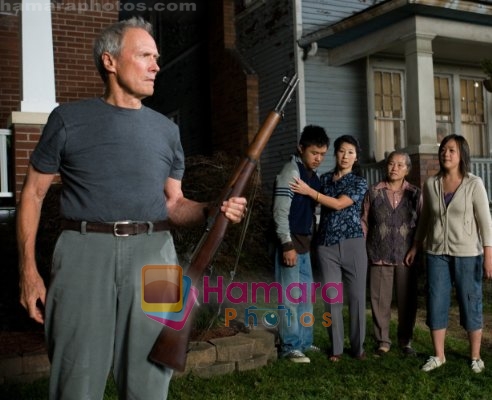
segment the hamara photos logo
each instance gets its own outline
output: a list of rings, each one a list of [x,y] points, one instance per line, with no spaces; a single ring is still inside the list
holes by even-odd
[[[223,277],[217,276],[216,285],[211,285],[210,277],[203,277],[203,303],[209,303],[212,294],[218,303],[222,303],[225,296],[231,304],[257,304],[258,291],[263,294],[265,304],[270,304],[272,292],[277,294],[276,303],[280,304],[272,308],[259,308],[253,305],[244,309],[244,325],[249,326],[257,326],[259,321],[266,327],[276,327],[284,317],[288,326],[293,316],[286,304],[291,303],[295,304],[311,302],[316,303],[318,294],[326,304],[343,303],[343,283],[329,282],[323,285],[317,282],[310,283],[300,282],[293,282],[284,289],[279,282],[268,283],[262,282],[233,282],[224,288]],[[193,286],[190,278],[184,275],[181,267],[176,265],[147,265],[142,268],[141,299],[141,307],[145,314],[152,319],[175,330],[182,330],[197,300],[199,292],[197,288]],[[303,326],[312,326],[315,321],[315,316],[307,312],[297,317]],[[239,315],[234,308],[226,308],[224,317],[226,326]],[[324,327],[331,325],[331,313],[325,312],[322,317]]]
[[[158,322],[175,330],[181,330],[184,326],[191,311],[196,302],[198,295],[198,290],[191,285],[191,280],[188,276],[184,276],[182,268],[176,265],[147,265],[142,268],[141,289],[141,307],[145,314],[150,318]]]

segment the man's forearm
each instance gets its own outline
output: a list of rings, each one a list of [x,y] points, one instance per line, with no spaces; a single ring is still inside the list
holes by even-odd
[[[208,215],[209,209],[209,203],[204,203],[198,202],[182,197],[170,208],[168,210],[170,222],[175,226],[190,227],[197,226],[204,223]]]
[[[18,207],[17,218],[17,238],[19,257],[19,266],[22,273],[27,272],[23,269],[35,266],[35,242],[40,218],[42,201],[40,202],[23,194]]]

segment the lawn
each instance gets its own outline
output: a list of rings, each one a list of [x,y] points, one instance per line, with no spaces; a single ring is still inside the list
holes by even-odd
[[[492,342],[490,332],[490,317],[492,313],[492,282],[484,285],[486,325],[484,330],[486,334],[482,354],[487,369],[481,374],[474,374],[470,369],[468,357],[468,344],[461,328],[456,326],[457,316],[453,316],[453,325],[446,344],[448,362],[440,369],[427,373],[420,371],[420,367],[431,353],[432,349],[429,333],[423,322],[424,314],[420,312],[413,345],[418,352],[418,357],[404,358],[396,348],[382,358],[374,358],[373,353],[375,344],[372,337],[372,324],[368,313],[366,348],[368,360],[358,361],[346,356],[338,363],[332,363],[327,360],[328,342],[326,332],[320,323],[315,323],[315,344],[321,347],[323,352],[311,355],[311,364],[298,365],[285,360],[279,360],[257,370],[204,379],[191,375],[172,380],[169,395],[169,400],[234,399],[365,399],[410,399],[414,400],[441,399],[479,400],[492,398]],[[260,276],[267,282],[271,281],[273,274],[270,260],[265,255],[266,235],[269,209],[266,201],[258,201],[252,208],[257,215],[253,217],[243,249],[248,259],[241,258],[242,267],[234,277],[235,281],[252,281]],[[15,245],[12,227],[5,233],[0,232],[0,247],[4,272],[0,294],[0,317],[5,329],[29,329],[23,324],[19,324],[21,312],[18,303]],[[47,398],[48,385],[46,379],[29,384],[8,384],[0,386],[0,399],[13,400],[43,400]],[[221,265],[234,266],[241,223],[231,228],[215,261],[215,268]],[[193,176],[193,170],[205,174],[204,163],[200,159],[187,170],[193,184],[189,185],[193,199],[200,193],[210,192],[211,184],[202,176]],[[48,265],[54,235],[39,235],[43,242],[39,243],[43,265]],[[180,254],[186,254],[189,243],[196,243],[197,239],[186,232],[176,232],[175,237]],[[104,399],[117,400],[113,382],[109,378]],[[53,231],[56,220],[54,211],[45,218],[46,224]],[[315,308],[315,317],[322,322],[323,306],[320,302]],[[425,306],[421,288],[419,294],[420,310]],[[215,273],[219,275],[229,276],[227,269]],[[12,260],[10,268],[6,268],[9,253]],[[218,172],[232,168],[217,168]],[[395,323],[391,327],[395,338]],[[220,178],[217,172],[211,175]],[[46,266],[41,272],[48,271]]]
[[[172,380],[169,395],[169,399],[263,399],[413,399],[457,399],[464,400],[489,399],[492,392],[492,362],[490,340],[485,340],[482,354],[487,368],[482,374],[474,374],[469,367],[467,342],[459,329],[447,338],[447,363],[440,369],[427,373],[420,371],[420,367],[431,352],[431,344],[428,331],[422,324],[421,315],[415,333],[414,346],[418,352],[418,357],[405,358],[396,348],[382,358],[373,357],[374,343],[372,337],[372,325],[369,317],[366,345],[368,357],[365,361],[359,361],[346,356],[338,363],[330,363],[325,354],[328,348],[328,341],[326,333],[319,323],[315,325],[315,342],[323,349],[321,353],[311,354],[311,364],[296,364],[282,359],[256,370],[238,373],[207,379],[202,379],[192,375]],[[47,399],[47,380],[41,380],[31,384],[14,384],[0,386],[0,399],[25,400]],[[109,379],[106,391],[105,399],[117,399],[113,383]],[[321,316],[322,310],[321,305],[317,305],[314,316]],[[392,328],[394,336],[395,324]]]

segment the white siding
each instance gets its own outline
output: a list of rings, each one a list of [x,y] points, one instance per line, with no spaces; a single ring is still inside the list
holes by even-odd
[[[306,102],[306,120],[308,124],[317,124],[322,126],[326,129],[332,144],[338,136],[346,134],[352,135],[360,141],[363,153],[367,155],[367,111],[365,65],[364,61],[349,64],[342,67],[329,67],[326,58],[328,53],[320,48],[316,56],[308,58],[305,64]],[[333,146],[330,146],[329,154],[319,172],[323,172],[334,167]]]
[[[302,0],[303,35],[308,34],[327,26],[336,23],[357,13],[365,9],[374,4],[382,2],[384,0]]]

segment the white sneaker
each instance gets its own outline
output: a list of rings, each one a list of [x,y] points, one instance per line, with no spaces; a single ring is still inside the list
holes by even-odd
[[[293,350],[286,353],[284,357],[295,363],[310,363],[310,360],[305,354],[298,350]]]
[[[426,364],[423,365],[421,369],[426,372],[428,372],[440,367],[444,364],[445,364],[446,360],[445,358],[442,360],[436,356],[432,356],[427,360]]]
[[[476,373],[480,373],[485,369],[484,362],[480,359],[472,359],[471,366],[472,371]]]

